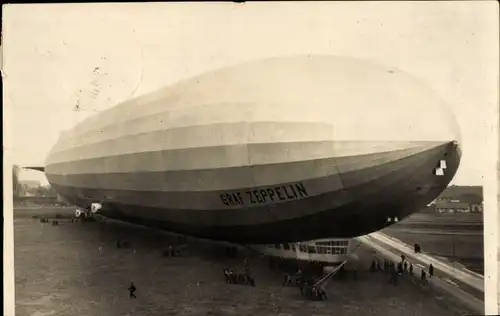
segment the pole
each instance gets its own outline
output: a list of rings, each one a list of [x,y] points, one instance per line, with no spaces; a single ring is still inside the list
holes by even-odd
[[[456,260],[455,245],[455,235],[453,235],[452,244],[453,242],[453,252],[452,256],[453,260],[453,271],[455,275],[455,264]]]

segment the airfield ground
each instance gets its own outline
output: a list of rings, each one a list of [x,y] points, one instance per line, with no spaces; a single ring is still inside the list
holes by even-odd
[[[396,238],[410,245],[419,243],[424,251],[430,254],[447,260],[458,267],[462,265],[468,269],[484,275],[483,227],[482,214],[478,213],[450,214],[422,213],[417,213],[396,224],[382,231],[386,234]],[[35,208],[18,208],[13,216],[18,218],[31,217],[34,209],[41,216],[52,216],[59,214],[69,218],[74,216],[74,208],[59,208],[41,207]]]
[[[410,245],[417,243],[421,245],[423,251],[437,257],[441,257],[458,266],[463,265],[468,269],[484,275],[483,225],[482,213],[448,214],[437,214],[417,213],[399,223],[391,226],[383,231],[383,232],[404,242]]]
[[[452,298],[436,293],[412,280],[404,279],[397,287],[389,285],[386,276],[381,274],[371,274],[366,271],[374,254],[371,249],[363,248],[358,253],[361,265],[357,281],[332,281],[327,288],[329,301],[323,302],[304,301],[296,287],[282,287],[283,273],[269,269],[268,262],[263,258],[255,259],[251,269],[255,273],[257,287],[225,284],[222,271],[225,266],[242,271],[243,258],[227,258],[222,250],[206,243],[190,239],[181,257],[167,258],[161,256],[161,250],[172,240],[172,236],[165,233],[114,221],[90,223],[72,223],[66,219],[60,219],[60,226],[54,226],[32,219],[33,214],[54,217],[56,213],[72,215],[73,210],[39,208],[26,210],[16,210],[14,217],[16,285],[16,315],[151,315],[363,315],[465,315],[471,312]],[[137,300],[129,300],[127,288],[132,279],[138,288]],[[131,249],[116,249],[116,242],[119,238],[129,240],[132,244]]]

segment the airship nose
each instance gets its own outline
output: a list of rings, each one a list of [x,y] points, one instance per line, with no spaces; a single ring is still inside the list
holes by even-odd
[[[456,140],[452,141],[451,144],[452,150],[456,151],[456,152],[460,157],[462,153],[461,146],[460,142],[459,142]]]
[[[447,181],[451,181],[451,179],[455,174],[458,169],[460,162],[462,153],[461,151],[461,147],[460,143],[456,140],[448,142],[442,146],[444,151],[441,158],[437,155],[436,159],[439,159],[435,172],[439,175],[444,174],[445,170],[449,175]]]
[[[443,185],[441,184],[447,185],[451,180],[455,174],[458,169],[460,163],[461,157],[461,152],[460,143],[455,140],[453,141],[444,142],[440,144],[436,144],[426,149],[423,159],[435,164],[433,172],[435,176],[439,176],[433,181],[435,185],[436,184]]]

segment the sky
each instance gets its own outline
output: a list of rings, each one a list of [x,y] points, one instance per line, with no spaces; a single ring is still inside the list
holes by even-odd
[[[463,154],[461,166],[452,183],[464,185],[483,185],[486,167],[491,165],[491,148],[497,147],[498,77],[498,26],[496,2],[462,2],[357,2],[233,3],[64,4],[8,5],[4,8],[3,27],[3,49],[4,105],[9,113],[4,124],[13,161],[20,165],[42,165],[61,131],[69,128],[86,117],[123,101],[208,70],[266,57],[299,54],[331,54],[365,58],[396,67],[419,78],[435,91],[453,110],[461,129]],[[46,180],[42,173],[25,171],[20,178]]]

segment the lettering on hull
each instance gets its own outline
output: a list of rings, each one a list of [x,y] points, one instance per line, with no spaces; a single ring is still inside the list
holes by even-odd
[[[274,202],[295,200],[308,197],[309,195],[303,183],[299,182],[300,183],[276,186],[264,188],[258,188],[250,190],[227,193],[221,193],[220,198],[223,204],[227,206],[244,205],[268,204]]]

